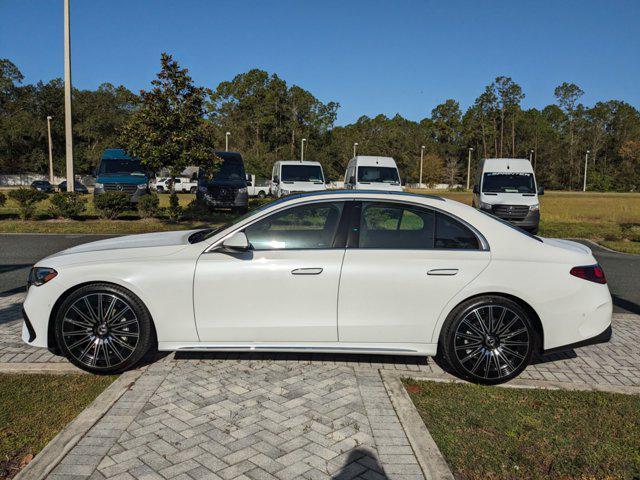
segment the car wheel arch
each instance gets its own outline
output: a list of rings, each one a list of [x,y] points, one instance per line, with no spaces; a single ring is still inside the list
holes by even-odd
[[[157,331],[153,315],[144,299],[136,292],[124,285],[109,281],[94,280],[84,282],[71,286],[60,295],[54,304],[49,315],[47,330],[47,344],[49,351],[57,355],[61,352],[55,336],[55,320],[61,306],[69,296],[79,289],[91,285],[107,285],[124,289],[132,295],[138,298],[147,311],[151,321],[152,333],[157,342]]]
[[[483,297],[501,297],[512,301],[516,303],[524,310],[528,313],[533,324],[535,332],[538,337],[537,352],[541,352],[544,344],[544,331],[541,320],[537,312],[528,302],[516,295],[498,291],[488,291],[486,292],[476,293],[460,300],[454,305],[447,309],[446,314],[443,314],[439,320],[432,339],[435,338],[438,345],[438,350],[440,349],[440,345],[442,338],[443,326],[453,311],[457,309],[459,305],[473,299]]]

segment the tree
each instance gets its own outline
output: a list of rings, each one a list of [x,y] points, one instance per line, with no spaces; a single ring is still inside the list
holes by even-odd
[[[574,162],[574,124],[576,119],[577,102],[584,92],[580,87],[572,83],[565,82],[555,88],[554,93],[559,106],[563,109],[567,116],[568,124],[568,135],[569,139],[568,154],[568,169],[569,169],[568,184],[570,189],[573,184],[573,174],[577,173],[578,177],[580,172],[575,172],[574,165],[579,168],[579,162]]]
[[[195,86],[186,68],[181,68],[171,55],[162,52],[161,59],[161,69],[152,83],[152,89],[148,91],[142,90],[140,94],[141,99],[139,105],[123,128],[120,138],[123,145],[130,154],[138,157],[150,170],[157,171],[167,168],[172,178],[180,174],[187,166],[207,164],[209,168],[219,160],[215,157],[213,143],[204,118],[205,110],[206,88]]]

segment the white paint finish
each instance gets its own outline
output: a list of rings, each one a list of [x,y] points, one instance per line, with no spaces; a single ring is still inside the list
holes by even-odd
[[[215,251],[204,254],[199,258],[194,279],[194,303],[199,335],[202,342],[249,341],[337,341],[336,302],[338,291],[340,269],[344,253],[343,249],[330,250],[289,250],[255,251],[231,255]],[[318,274],[293,274],[300,269],[322,269]]]
[[[431,334],[443,309],[449,300],[459,292],[487,266],[490,260],[490,253],[486,251],[348,249],[345,256],[341,278],[338,312],[339,341],[388,342],[431,342]],[[439,270],[451,271],[456,269],[456,275],[429,275],[428,271]]]
[[[346,189],[363,190],[392,191],[402,192],[401,178],[395,161],[392,157],[368,156],[359,155],[352,158],[348,163],[344,177],[344,184]],[[377,182],[365,182],[358,180],[358,169],[361,167],[381,167],[392,168],[396,170],[398,181],[393,183]],[[351,177],[354,177],[355,182],[351,183]]]

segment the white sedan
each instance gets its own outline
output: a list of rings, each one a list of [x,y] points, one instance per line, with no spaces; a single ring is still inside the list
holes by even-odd
[[[492,385],[518,376],[536,353],[608,341],[611,335],[612,302],[604,274],[588,248],[575,242],[535,237],[467,205],[433,196],[351,190],[295,195],[270,203],[219,229],[134,235],[84,244],[43,259],[32,268],[24,310],[23,341],[59,352],[80,368],[97,373],[119,372],[135,366],[150,348],[166,351],[269,351],[324,352],[440,356],[461,378]]]

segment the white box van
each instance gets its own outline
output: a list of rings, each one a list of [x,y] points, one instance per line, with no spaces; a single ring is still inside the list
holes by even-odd
[[[272,196],[277,198],[294,193],[326,190],[325,178],[321,164],[319,162],[307,161],[278,161],[273,165],[270,187],[270,192]]]
[[[356,156],[349,161],[345,174],[344,184],[346,189],[364,189],[371,190],[402,191],[402,187],[399,172],[396,163],[393,158],[389,157],[369,156]]]
[[[530,232],[536,234],[538,230],[540,217],[538,196],[544,194],[544,188],[538,188],[533,169],[528,159],[511,159],[503,158],[501,159],[483,159],[479,164],[473,189],[473,198],[472,205],[477,208],[490,213]]]

